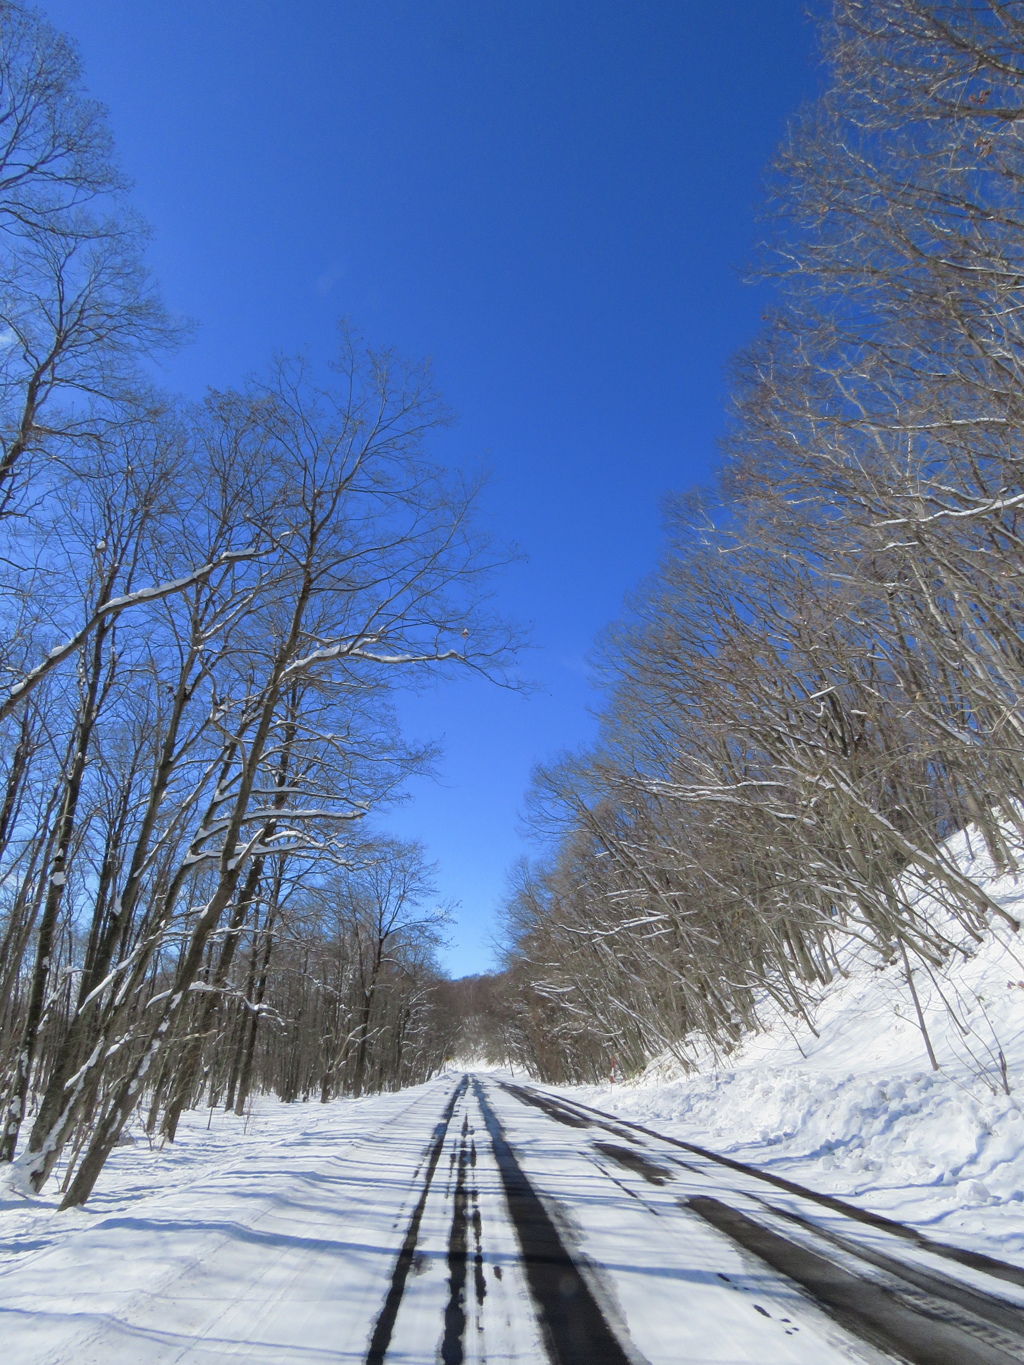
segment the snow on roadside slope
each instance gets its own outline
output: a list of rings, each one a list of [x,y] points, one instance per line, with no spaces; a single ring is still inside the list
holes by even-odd
[[[570,1093],[589,1103],[913,1224],[935,1236],[1024,1264],[1024,935],[998,924],[971,958],[957,958],[940,978],[917,968],[914,978],[941,1071],[932,1072],[902,966],[881,967],[867,953],[850,954],[850,975],[824,990],[813,1015],[815,1032],[795,1018],[767,1014],[765,1031],[748,1036],[729,1059],[687,1076],[672,1058],[659,1058],[637,1082],[575,1089]],[[950,842],[959,862],[1011,914],[1024,921],[1024,875],[996,877],[986,854],[964,832]],[[963,1023],[958,1029],[943,1004],[943,995]],[[1011,1093],[1003,1091],[1001,1049]]]

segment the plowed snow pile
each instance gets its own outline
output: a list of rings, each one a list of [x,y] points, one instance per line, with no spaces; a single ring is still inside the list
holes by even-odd
[[[876,956],[851,954],[848,975],[825,989],[812,1013],[813,1028],[791,1016],[765,1014],[766,1031],[752,1035],[727,1059],[689,1074],[672,1058],[659,1059],[638,1082],[573,1090],[580,1099],[888,1214],[945,1239],[1024,1262],[1024,937],[1005,925],[994,928],[970,958],[957,957],[939,976],[915,967],[914,980],[940,1069],[932,1071],[902,963],[879,968]],[[1012,915],[1024,921],[1024,875],[996,877],[985,854],[963,833],[953,842],[960,864]]]

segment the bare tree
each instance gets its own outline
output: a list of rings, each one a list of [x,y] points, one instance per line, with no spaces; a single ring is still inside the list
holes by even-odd
[[[627,1051],[637,1065],[662,1047],[728,1049],[769,999],[804,1016],[815,989],[841,967],[840,947],[855,943],[903,966],[909,983],[974,946],[991,925],[1019,926],[949,854],[948,835],[971,824],[1000,868],[1017,866],[1021,835],[1022,562],[1021,316],[1024,18],[1020,5],[926,0],[836,0],[821,28],[829,79],[823,96],[796,119],[773,169],[765,266],[779,290],[767,330],[735,365],[736,403],[720,496],[676,505],[663,566],[637,596],[629,620],[610,635],[600,658],[611,697],[599,746],[539,775],[535,802],[558,842],[537,896],[515,893],[524,928],[516,934],[511,969],[528,983],[537,1020],[554,1008],[581,1059],[590,1045]]]

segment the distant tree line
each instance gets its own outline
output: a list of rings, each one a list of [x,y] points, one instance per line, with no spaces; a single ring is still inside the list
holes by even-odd
[[[510,900],[505,1035],[518,1056],[549,1081],[591,1080],[639,1067],[667,1048],[686,1061],[695,1042],[722,1055],[758,1020],[759,1001],[805,1016],[814,991],[842,970],[841,948],[853,942],[904,968],[912,988],[978,940],[993,919],[1017,927],[943,847],[950,834],[973,822],[998,868],[1013,869],[1024,819],[1024,6],[1018,0],[835,0],[819,31],[828,84],[794,122],[771,172],[764,271],[775,279],[777,304],[757,342],[735,363],[733,415],[719,490],[674,502],[662,561],[601,645],[598,666],[607,690],[599,742],[537,773],[531,811],[554,849],[539,865],[519,869]],[[922,914],[924,894],[942,913]]]
[[[180,343],[185,329],[167,314],[143,267],[144,231],[128,207],[102,110],[83,94],[76,52],[33,11],[0,2],[0,1147],[36,1191],[57,1167],[70,1205],[84,1201],[131,1115],[172,1139],[183,1108],[203,1102],[243,1109],[253,1090],[274,1090],[284,1099],[366,1092],[422,1080],[445,1060],[453,1035],[434,955],[444,920],[420,849],[376,834],[368,821],[433,754],[402,739],[391,703],[396,690],[457,669],[493,672],[509,656],[510,636],[488,611],[485,580],[498,558],[473,525],[474,485],[435,466],[424,448],[445,417],[426,372],[344,334],[331,368],[281,359],[244,386],[191,404],[156,390],[147,358]]]

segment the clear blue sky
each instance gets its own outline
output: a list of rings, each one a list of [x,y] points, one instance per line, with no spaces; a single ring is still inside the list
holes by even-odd
[[[533,764],[593,734],[585,660],[592,640],[658,555],[660,496],[706,478],[723,418],[724,364],[757,328],[762,301],[737,273],[752,252],[761,174],[788,117],[817,84],[802,0],[198,0],[53,0],[41,8],[80,44],[90,89],[108,105],[122,162],[136,183],[135,203],[156,230],[150,259],[171,307],[200,321],[198,340],[169,368],[168,383],[191,393],[235,382],[277,350],[330,349],[337,317],[345,314],[374,341],[433,358],[438,382],[459,420],[437,447],[446,462],[483,462],[494,474],[485,507],[498,535],[518,542],[529,558],[500,584],[502,606],[533,629],[527,668],[543,689],[527,701],[475,683],[436,691],[403,706],[409,730],[445,741],[440,783],[421,783],[389,823],[398,834],[421,838],[440,865],[441,892],[462,902],[448,963],[455,974],[486,969],[506,867],[525,850],[516,818]]]

